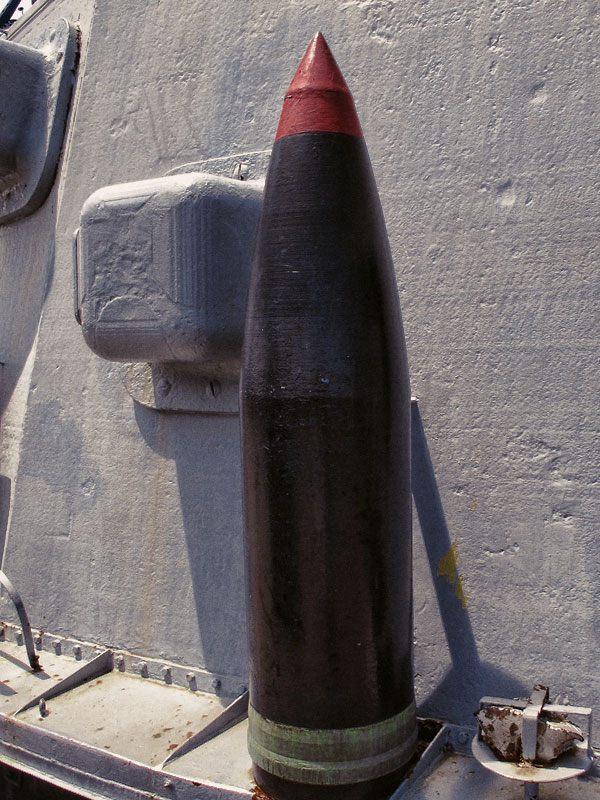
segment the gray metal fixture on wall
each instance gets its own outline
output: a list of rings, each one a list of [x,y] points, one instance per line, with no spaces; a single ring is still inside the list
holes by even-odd
[[[5,39],[0,39],[0,176],[0,225],[29,215],[38,209],[46,199],[54,181],[61,152],[71,98],[78,50],[78,33],[76,28],[63,17],[37,37],[34,46],[27,46]]]
[[[161,410],[216,413],[237,413],[238,377],[253,243],[262,197],[265,154],[261,152],[181,166],[165,177],[108,186],[93,193],[84,204],[74,246],[76,318],[81,325],[86,343],[97,355],[112,361],[129,362],[122,375],[126,388],[139,403]]]

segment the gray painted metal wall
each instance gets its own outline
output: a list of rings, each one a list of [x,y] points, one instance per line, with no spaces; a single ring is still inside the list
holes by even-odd
[[[271,147],[284,91],[314,30],[322,29],[354,94],[379,186],[394,254],[410,359],[413,394],[420,399],[413,418],[415,473],[415,662],[418,699],[424,713],[467,724],[481,694],[528,694],[532,681],[544,682],[574,703],[599,707],[600,564],[598,465],[598,278],[599,90],[596,36],[600,5],[536,0],[437,0],[259,3],[104,0],[41,0],[10,33],[23,44],[36,26],[56,16],[67,16],[82,30],[82,54],[59,177],[46,204],[32,216],[0,228],[1,494],[0,531],[5,538],[3,568],[18,587],[37,628],[245,679],[246,667],[238,417],[155,412],[134,402],[123,386],[121,366],[101,360],[88,349],[73,317],[72,238],[85,199],[106,184],[158,177],[184,163]]]

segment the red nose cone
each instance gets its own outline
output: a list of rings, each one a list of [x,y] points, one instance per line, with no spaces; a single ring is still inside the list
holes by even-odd
[[[362,138],[362,133],[351,94],[322,33],[318,32],[313,38],[286,93],[277,132],[276,139],[292,134],[313,131],[341,132]]]

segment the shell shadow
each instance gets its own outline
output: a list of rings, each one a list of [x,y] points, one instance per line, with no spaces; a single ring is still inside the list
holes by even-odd
[[[528,695],[529,690],[515,677],[480,659],[468,611],[457,597],[454,585],[438,575],[438,566],[442,558],[449,552],[452,542],[444,512],[423,424],[417,401],[413,400],[411,408],[412,492],[451,659],[451,666],[435,689],[419,704],[419,714],[445,719],[460,724],[474,726],[473,716],[483,695],[508,696]]]

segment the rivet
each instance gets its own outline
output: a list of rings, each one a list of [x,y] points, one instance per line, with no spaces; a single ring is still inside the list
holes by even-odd
[[[147,663],[144,661],[140,661],[136,666],[139,673],[142,677],[147,678],[149,674],[148,667]]]
[[[194,673],[188,672],[185,677],[188,683],[189,688],[194,692],[197,688],[196,676]]]
[[[211,379],[207,384],[205,389],[206,395],[210,398],[215,398],[219,396],[221,392],[221,383],[215,379]]]
[[[242,162],[237,162],[234,168],[233,175],[234,179],[241,180],[247,180],[249,175],[249,165]]]
[[[169,684],[172,683],[172,675],[170,667],[165,665],[160,669],[160,673],[164,681]]]
[[[220,679],[214,678],[211,683],[212,689],[216,692],[218,692],[221,688],[222,683]]]
[[[56,655],[61,655],[62,651],[62,644],[61,640],[57,639],[55,639],[52,644],[54,650]]]
[[[114,662],[113,662],[116,669],[122,672],[125,670],[125,660],[123,656],[121,655],[116,655],[114,658]]]
[[[168,779],[165,779],[163,785],[166,788],[171,788],[173,787],[173,783],[172,780]]]
[[[36,650],[43,650],[42,637],[41,635],[37,635],[34,640]]]
[[[16,633],[16,637],[15,637],[17,645],[22,646],[24,641],[22,631],[21,633],[20,631]]]
[[[460,731],[457,736],[458,742],[461,744],[467,744],[470,738],[469,733],[466,731]]]
[[[73,654],[76,660],[81,660],[82,656],[82,649],[80,645],[74,645],[72,649]]]
[[[45,717],[48,716],[49,712],[47,708],[46,698],[41,698],[39,701],[39,713],[41,717]]]

